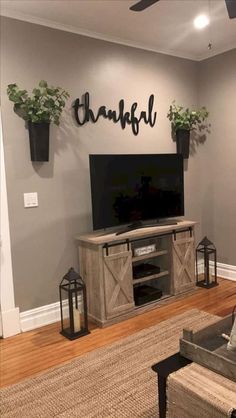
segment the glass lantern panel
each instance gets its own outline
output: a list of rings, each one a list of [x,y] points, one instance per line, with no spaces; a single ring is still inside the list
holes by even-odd
[[[66,289],[61,288],[62,306],[62,319],[63,329],[67,331],[70,331],[70,327],[69,310],[68,295],[68,291],[64,290]]]
[[[84,310],[83,291],[81,290],[77,290],[75,289],[73,293],[73,297],[72,299],[73,303],[73,307],[74,327],[74,331],[75,333],[83,330],[84,328]]]

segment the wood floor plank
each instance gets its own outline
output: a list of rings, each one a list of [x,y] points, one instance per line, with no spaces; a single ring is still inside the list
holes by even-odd
[[[152,310],[144,313],[135,317],[103,329],[97,328],[94,324],[90,324],[91,335],[72,341],[65,338],[59,333],[60,329],[60,323],[53,324],[31,331],[20,334],[16,336],[1,340],[0,345],[0,353],[1,357],[0,370],[0,386],[4,386],[15,383],[44,371],[52,367],[60,365],[88,352],[112,343],[143,329],[157,324],[160,322],[193,308],[196,308],[215,315],[224,316],[230,314],[236,302],[236,282],[233,281],[220,279],[219,286],[208,290],[200,288],[193,294],[177,301],[168,303]]]

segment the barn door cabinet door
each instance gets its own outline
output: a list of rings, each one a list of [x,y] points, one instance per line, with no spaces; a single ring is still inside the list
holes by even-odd
[[[106,315],[107,319],[115,317],[121,314],[131,310],[134,308],[133,290],[132,279],[132,251],[126,251],[115,254],[104,256],[104,279],[105,305]]]
[[[172,237],[172,251],[173,273],[173,288],[174,294],[178,294],[192,289],[195,285],[195,262],[194,241],[194,237],[190,236],[189,232],[182,232],[184,233],[179,233]]]

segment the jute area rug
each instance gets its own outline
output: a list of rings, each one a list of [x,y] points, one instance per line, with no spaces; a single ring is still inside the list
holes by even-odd
[[[179,350],[179,340],[183,327],[193,327],[198,329],[216,321],[217,317],[208,314],[194,309],[135,334],[111,345],[94,351],[60,367],[54,368],[49,371],[34,378],[28,379],[21,383],[2,389],[1,394],[1,407],[0,414],[1,418],[47,418],[52,417],[69,418],[73,417],[86,418],[134,418],[138,417],[147,418],[158,417],[157,398],[157,376],[151,369],[152,365]]]

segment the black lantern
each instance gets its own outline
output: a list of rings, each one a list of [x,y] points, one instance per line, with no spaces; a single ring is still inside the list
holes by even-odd
[[[66,275],[63,278],[61,282],[59,287],[60,297],[61,321],[61,334],[71,340],[73,340],[90,333],[88,329],[87,306],[86,291],[86,287],[84,282],[77,272],[72,268],[70,268]]]
[[[216,253],[216,249],[213,243],[205,236],[203,240],[198,244],[196,251],[196,285],[200,287],[209,288],[210,288],[214,287],[218,285],[217,280],[217,268]],[[198,258],[203,255],[204,261],[204,276],[203,280],[199,279],[198,268]],[[210,268],[210,262],[214,263],[213,264],[213,271],[214,273],[212,275]]]

